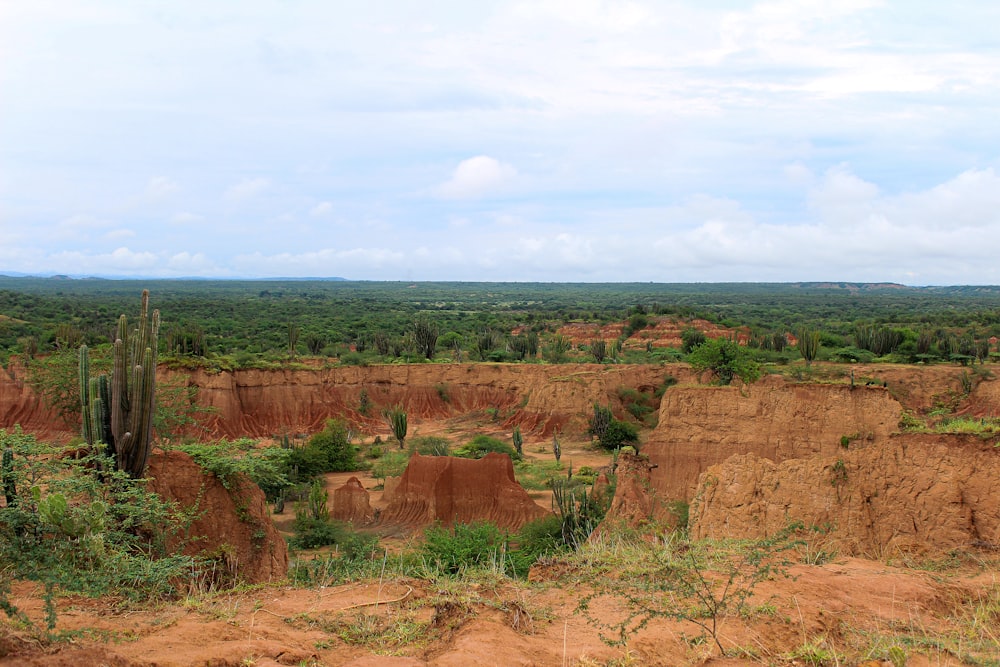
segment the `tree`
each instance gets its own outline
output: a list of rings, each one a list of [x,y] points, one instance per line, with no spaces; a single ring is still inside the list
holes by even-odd
[[[353,471],[359,468],[354,447],[351,443],[346,423],[340,419],[328,419],[323,430],[311,437],[305,447],[292,450],[289,460],[289,467],[297,467],[301,476],[308,478],[326,472],[344,472]]]
[[[687,358],[688,363],[699,373],[710,372],[720,385],[730,385],[734,379],[738,379],[747,384],[751,384],[760,378],[761,372],[759,363],[755,360],[752,351],[734,341],[722,338],[710,339],[693,349]]]

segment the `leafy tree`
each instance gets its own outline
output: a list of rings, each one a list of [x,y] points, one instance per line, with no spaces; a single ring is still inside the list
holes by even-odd
[[[360,466],[357,459],[355,448],[350,442],[347,426],[343,420],[331,419],[326,422],[324,429],[311,437],[305,447],[290,450],[289,466],[298,470],[301,478],[309,479],[326,472],[345,472],[358,470]]]
[[[720,385],[730,385],[735,378],[746,384],[751,384],[760,378],[761,373],[760,366],[755,359],[752,351],[740,345],[734,341],[722,338],[708,340],[694,349],[687,358],[688,363],[699,373],[710,372]]]

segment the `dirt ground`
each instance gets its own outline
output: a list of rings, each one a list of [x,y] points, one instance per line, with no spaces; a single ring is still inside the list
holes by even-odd
[[[550,561],[535,568],[528,582],[484,576],[472,580],[376,578],[340,585],[297,587],[283,581],[215,593],[194,592],[174,601],[132,607],[112,598],[59,597],[59,624],[54,638],[0,616],[0,666],[188,666],[319,665],[361,667],[461,666],[738,665],[878,665],[889,666],[972,665],[1000,666],[1000,555],[992,545],[918,557],[886,552],[868,560],[821,553],[821,546],[804,549],[787,575],[760,582],[744,614],[722,618],[717,634],[728,655],[721,657],[717,646],[691,621],[655,619],[620,646],[610,646],[577,607],[591,589],[577,561]],[[949,368],[918,383],[890,370],[881,372],[911,410],[922,408],[950,387],[955,371]],[[471,432],[510,436],[499,424],[494,428],[480,416],[414,419],[410,436],[445,435],[456,440]],[[567,437],[563,443],[562,463],[600,468],[610,457],[589,447],[585,439]],[[12,590],[12,602],[42,628],[43,602],[40,589],[22,581]],[[551,436],[529,435],[524,448],[528,457],[551,461]],[[602,596],[590,605],[593,616],[612,618],[621,611],[620,601]],[[375,508],[386,506],[375,479],[359,474]],[[393,554],[410,541],[409,535],[382,535],[382,544]],[[273,518],[279,530],[289,535],[294,515],[289,511]],[[331,495],[352,473],[327,476]],[[548,510],[551,500],[545,491],[531,491],[534,501]],[[614,574],[595,570],[593,576],[608,577]],[[576,398],[587,407],[590,397]]]
[[[60,598],[58,639],[52,640],[5,620],[0,621],[0,665],[72,666],[103,665],[185,666],[322,665],[409,667],[414,666],[570,666],[621,665],[858,664],[870,657],[888,667],[888,647],[896,645],[907,665],[997,664],[1000,659],[1000,562],[996,554],[953,554],[950,558],[910,564],[837,557],[820,565],[795,564],[785,576],[758,585],[748,614],[724,619],[717,635],[730,654],[726,657],[689,622],[657,619],[631,637],[626,647],[602,642],[601,631],[577,611],[578,602],[589,590],[567,563],[553,562],[534,568],[529,582],[485,577],[470,583],[436,579],[374,579],[333,586],[294,587],[284,581],[218,593],[195,593],[173,602],[130,608],[113,599]],[[40,625],[43,614],[41,590],[23,582],[14,588],[13,602]],[[608,457],[581,442],[567,443],[563,456],[577,467],[606,465]],[[613,618],[620,608],[613,599],[598,598],[591,607],[593,615]],[[390,552],[398,551],[409,538],[389,535],[382,540]],[[384,503],[373,479],[362,477],[376,507]],[[547,444],[540,441],[526,444],[529,457],[552,456],[537,451]],[[422,434],[443,433],[454,424],[423,425]],[[274,517],[280,530],[290,531],[291,512]],[[351,476],[343,472],[326,477],[331,490]],[[546,507],[549,498],[538,491],[535,501]]]

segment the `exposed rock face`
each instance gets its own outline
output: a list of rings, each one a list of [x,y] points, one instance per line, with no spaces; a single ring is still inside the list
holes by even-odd
[[[74,435],[78,435],[80,430],[79,425],[66,424],[55,411],[48,407],[38,394],[34,393],[26,381],[26,371],[22,365],[12,360],[7,369],[0,369],[0,428],[9,429],[16,425],[20,425],[24,431],[32,433],[41,439],[50,440],[64,440]]]
[[[340,487],[334,490],[332,501],[333,506],[332,513],[332,518],[359,526],[370,524],[374,519],[374,512],[370,505],[370,496],[357,477],[352,476]]]
[[[852,437],[852,449],[883,440],[896,429],[903,409],[883,387],[850,386],[846,384],[790,384],[777,377],[769,377],[747,388],[703,386],[680,386],[669,388],[661,402],[658,427],[641,450],[655,466],[650,475],[651,488],[666,500],[687,500],[693,496],[698,477],[704,470],[737,454],[751,454],[777,462],[818,455],[833,455],[841,451],[841,436]]]
[[[329,417],[343,417],[367,433],[387,433],[387,427],[377,416],[381,407],[402,405],[412,420],[440,419],[489,408],[497,409],[505,426],[521,425],[523,431],[547,437],[556,431],[584,434],[593,403],[617,402],[617,388],[651,389],[659,385],[667,374],[691,375],[684,364],[671,367],[581,364],[550,366],[519,364],[478,364],[391,365],[279,371],[245,370],[212,374],[199,370],[188,373],[174,372],[174,381],[197,388],[198,403],[214,410],[202,421],[206,431],[214,437],[267,437],[287,429],[303,433],[318,432]],[[366,391],[372,407],[367,416],[358,412],[361,390]]]
[[[826,456],[775,463],[751,453],[734,456],[724,463],[710,467],[699,479],[698,491],[690,511],[693,537],[757,537],[774,533],[794,521],[831,530],[841,552],[871,554],[877,549],[896,548],[909,551],[937,550],[973,546],[1000,546],[1000,449],[973,436],[898,434],[878,445]]]
[[[644,527],[650,520],[666,518],[668,512],[660,496],[651,492],[650,482],[651,474],[654,467],[645,456],[630,454],[622,454],[618,457],[616,472],[617,481],[613,498],[605,519],[597,533],[601,534],[608,525],[623,525],[635,528]],[[594,484],[594,491],[598,490],[598,483]],[[608,478],[604,477],[605,490]]]
[[[288,560],[286,544],[270,519],[263,492],[245,477],[229,492],[214,475],[207,473],[186,454],[180,451],[154,452],[147,472],[150,490],[169,501],[176,501],[183,510],[196,506],[198,517],[191,526],[189,537],[191,541],[183,552],[192,555],[204,553],[220,557],[236,579],[251,583],[264,582],[283,578],[287,574]],[[177,548],[176,538],[167,548]]]
[[[545,516],[548,512],[537,505],[515,479],[511,460],[507,455],[492,453],[479,460],[457,458],[414,455],[390,496],[388,505],[382,513],[379,524],[387,525],[424,526],[440,521],[444,525],[485,521],[514,530],[532,520]]]

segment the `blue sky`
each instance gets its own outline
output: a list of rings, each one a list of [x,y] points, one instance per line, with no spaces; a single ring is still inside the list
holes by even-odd
[[[203,2],[33,0],[0,3],[0,272],[177,277],[339,276],[373,280],[651,281],[891,281],[914,284],[1000,284],[1000,3],[848,0],[748,2],[604,2],[596,0],[353,2],[254,0]]]

